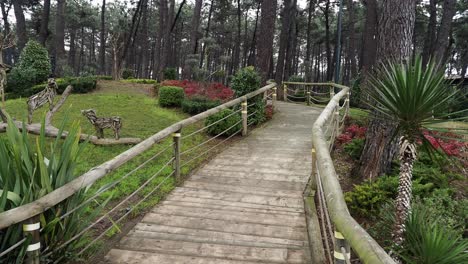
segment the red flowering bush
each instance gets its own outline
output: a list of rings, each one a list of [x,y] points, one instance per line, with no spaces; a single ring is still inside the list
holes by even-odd
[[[230,88],[220,83],[216,83],[204,84],[199,82],[195,82],[186,80],[166,80],[161,83],[162,86],[174,86],[183,87],[186,97],[191,98],[194,96],[203,96],[208,98],[212,100],[216,100],[227,101],[233,97],[234,93]]]
[[[447,155],[452,156],[460,156],[462,151],[466,150],[468,147],[468,143],[460,141],[461,136],[453,133],[447,132],[443,133],[431,131],[424,131],[423,133],[425,138],[429,141],[432,146],[437,149],[442,149]]]
[[[340,144],[344,144],[348,143],[352,140],[356,138],[365,138],[365,134],[367,129],[366,127],[361,127],[355,124],[352,124],[346,128],[344,133],[343,133],[337,137],[337,143]]]
[[[265,116],[269,121],[273,116],[274,112],[274,108],[273,105],[270,104],[266,106],[265,109]]]

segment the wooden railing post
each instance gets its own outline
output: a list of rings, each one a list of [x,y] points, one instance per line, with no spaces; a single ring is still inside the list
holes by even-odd
[[[30,237],[30,242],[26,250],[26,259],[25,263],[30,264],[40,264],[40,250],[41,246],[40,239],[40,222],[38,216],[35,216],[25,221],[23,225],[23,232],[25,237]]]
[[[180,173],[181,175],[180,166],[180,151],[181,145],[180,147],[181,137],[181,130],[176,131],[178,132],[173,133],[174,153],[173,170],[174,168],[174,176],[176,180],[176,182],[179,182],[180,180]]]
[[[343,234],[335,230],[335,235],[334,233],[335,238],[334,249],[334,254],[335,264],[343,264],[350,263],[350,258],[351,256],[350,251],[350,247],[343,235]]]
[[[309,87],[307,87],[307,92],[306,93],[307,99],[306,97],[307,101],[307,105],[310,106],[311,98],[310,99],[311,93]]]
[[[272,100],[272,104],[273,110],[277,99],[277,88],[275,87],[273,89]]]
[[[333,86],[330,86],[330,98],[331,100],[334,96],[335,95],[334,88]]]
[[[287,84],[283,84],[283,94],[284,98],[283,98],[286,103],[287,99]]]
[[[245,100],[245,101],[241,103],[242,108],[241,112],[242,116],[242,123],[243,127],[242,132],[242,136],[246,136],[248,132],[248,119],[247,104],[247,100]]]

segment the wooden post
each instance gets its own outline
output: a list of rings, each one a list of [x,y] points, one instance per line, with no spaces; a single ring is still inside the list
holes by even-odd
[[[242,108],[241,112],[242,116],[242,123],[243,125],[242,136],[246,136],[248,131],[248,125],[247,104],[247,100],[245,100],[245,101],[241,103]]]
[[[330,86],[330,98],[331,100],[334,96],[335,95],[334,88],[333,86]]]
[[[173,133],[174,151],[174,160],[173,162],[174,176],[176,180],[176,182],[179,182],[180,178],[180,150],[181,134],[181,130],[176,131],[178,132]]]
[[[335,130],[336,128],[335,138],[339,136],[340,132],[340,119],[339,110],[339,106],[337,106],[335,112]],[[334,139],[333,140],[334,142]]]
[[[283,84],[283,89],[284,95],[283,93],[285,103],[287,100],[287,84]]]
[[[275,103],[277,99],[277,89],[275,86],[273,89],[272,100],[272,104],[274,110]]]
[[[38,216],[35,216],[25,221],[23,225],[23,232],[25,237],[30,237],[30,242],[26,250],[26,259],[25,263],[30,264],[40,264],[40,250],[41,246],[40,239],[40,222]]]
[[[306,94],[307,98],[307,105],[310,106],[310,104],[311,100],[310,99],[311,93],[308,87],[307,90]]]
[[[336,230],[335,230],[334,234],[335,238],[334,249],[334,254],[335,264],[344,264],[349,263],[350,258],[351,256],[350,251],[350,247],[349,245],[342,234]],[[341,248],[344,248],[344,252],[343,254],[343,249]]]
[[[310,184],[311,185],[310,188],[315,192],[317,189],[317,181],[316,177],[318,176],[317,171],[316,161],[317,161],[316,155],[316,151],[314,147],[313,147],[311,151],[312,163],[312,172]]]

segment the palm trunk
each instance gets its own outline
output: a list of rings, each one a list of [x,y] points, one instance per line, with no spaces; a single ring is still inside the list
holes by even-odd
[[[417,155],[416,150],[416,145],[413,141],[409,141],[407,137],[401,137],[399,145],[399,151],[400,169],[399,180],[398,195],[396,201],[396,206],[395,223],[393,229],[392,237],[394,242],[397,246],[401,245],[404,240],[405,222],[409,213],[411,209],[412,185],[412,180],[413,164],[416,159]]]

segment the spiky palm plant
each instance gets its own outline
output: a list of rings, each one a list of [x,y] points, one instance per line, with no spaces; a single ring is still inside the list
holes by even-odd
[[[416,147],[417,142],[422,141],[425,147],[431,146],[422,133],[424,128],[440,121],[440,118],[448,116],[446,107],[456,94],[450,87],[450,83],[446,81],[443,71],[437,69],[436,64],[431,62],[424,69],[420,56],[413,61],[408,63],[394,64],[390,63],[384,64],[370,80],[372,88],[367,93],[375,102],[372,107],[384,117],[394,121],[396,128],[396,133],[399,137],[399,147],[398,156],[400,163],[400,168],[398,194],[396,200],[395,224],[393,228],[392,238],[396,245],[401,245],[404,239],[405,226],[404,224],[411,209],[412,181],[413,164],[417,157]]]

